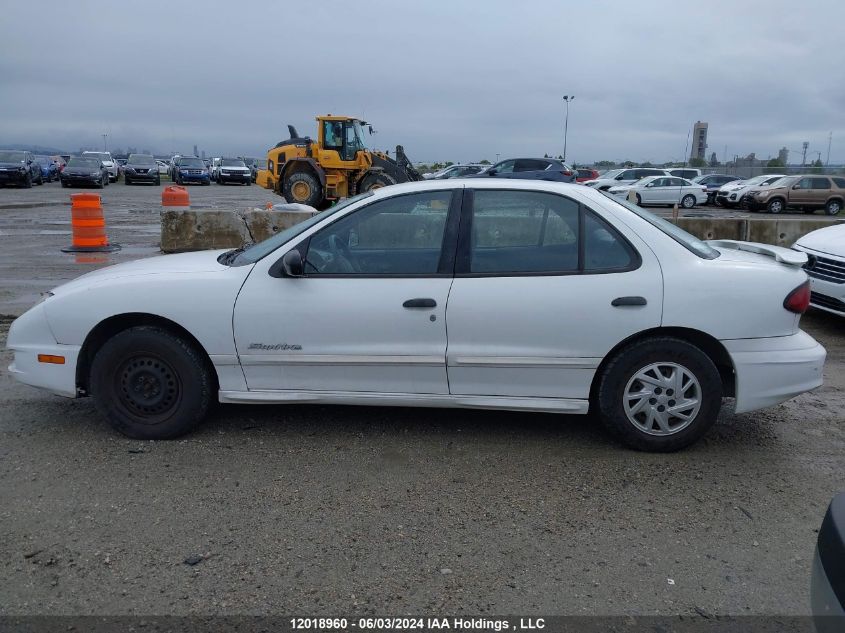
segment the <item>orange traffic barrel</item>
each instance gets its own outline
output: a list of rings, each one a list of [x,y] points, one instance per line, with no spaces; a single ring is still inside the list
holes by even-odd
[[[64,252],[106,252],[116,250],[120,246],[110,244],[106,232],[106,225],[100,195],[87,193],[71,194],[71,210],[72,246],[60,249]]]
[[[173,207],[186,209],[190,208],[190,200],[188,192],[185,187],[178,185],[171,185],[164,188],[162,192],[162,206],[173,208]]]

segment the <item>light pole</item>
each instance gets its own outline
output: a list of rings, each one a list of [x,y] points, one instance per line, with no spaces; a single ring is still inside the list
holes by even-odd
[[[566,95],[562,97],[566,104],[565,127],[564,140],[564,144],[563,161],[566,162],[567,147],[568,125],[569,105],[570,101],[574,101],[575,95]]]
[[[104,143],[104,151],[107,151],[107,144],[106,140],[108,135],[107,133],[103,133],[102,135]]]

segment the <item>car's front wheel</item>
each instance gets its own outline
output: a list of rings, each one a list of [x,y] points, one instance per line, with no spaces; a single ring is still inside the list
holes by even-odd
[[[604,425],[627,445],[638,450],[664,452],[679,450],[698,440],[714,423],[721,407],[722,385],[718,370],[710,358],[694,345],[676,338],[660,337],[641,340],[625,348],[612,359],[603,371],[597,393],[597,403]]]
[[[777,198],[770,201],[767,205],[767,211],[772,214],[779,214],[783,212],[785,208],[784,201],[781,199]]]
[[[138,326],[123,331],[110,338],[97,352],[92,364],[89,384],[97,407],[115,429],[127,436],[139,439],[170,439],[187,433],[203,420],[212,406],[214,393],[214,380],[206,358],[187,340],[165,329],[151,326]]]
[[[831,200],[826,203],[825,209],[825,214],[832,216],[837,215],[840,213],[842,206],[842,202],[838,200]]]

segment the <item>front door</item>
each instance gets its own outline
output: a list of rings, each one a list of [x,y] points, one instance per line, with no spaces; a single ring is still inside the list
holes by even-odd
[[[789,194],[789,204],[794,206],[811,205],[815,202],[815,192],[813,190],[813,177],[806,177],[793,184]]]
[[[455,230],[446,231],[448,218],[457,218],[461,192],[454,194],[458,209],[451,208],[452,191],[428,191],[378,200],[343,217],[319,231],[297,246],[306,263],[304,277],[275,277],[267,272],[252,272],[237,299],[234,315],[235,341],[249,390],[417,393],[447,394],[448,388],[445,365],[446,339],[446,303],[451,285]]]
[[[481,189],[466,193],[454,279],[447,310],[448,343],[447,362],[451,394],[588,399],[590,383],[600,362],[613,346],[636,332],[659,326],[662,308],[662,276],[655,256],[636,236],[626,239],[609,223],[572,198],[547,192]]]

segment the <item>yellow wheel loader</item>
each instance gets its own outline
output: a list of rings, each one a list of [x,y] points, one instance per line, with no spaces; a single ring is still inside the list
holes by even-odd
[[[292,125],[287,125],[291,137],[277,144],[267,152],[267,170],[259,172],[258,183],[284,197],[287,202],[305,204],[318,208],[325,208],[334,201],[384,186],[423,179],[407,158],[402,147],[397,145],[394,159],[385,153],[367,150],[364,139],[365,122],[353,117],[325,115],[316,117],[318,124],[317,140],[300,136]]]

